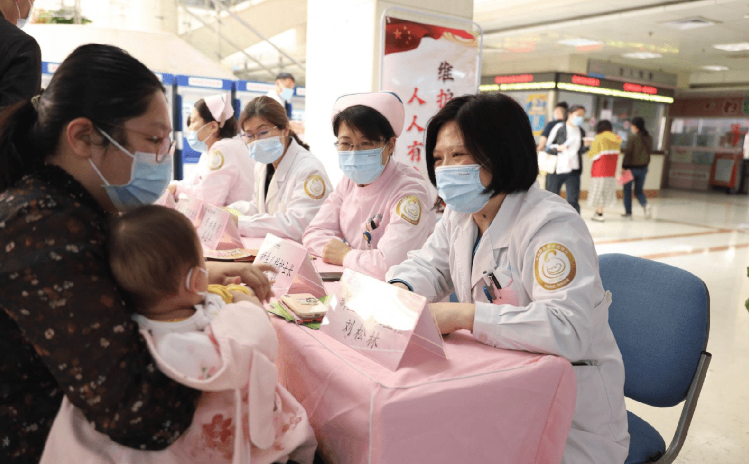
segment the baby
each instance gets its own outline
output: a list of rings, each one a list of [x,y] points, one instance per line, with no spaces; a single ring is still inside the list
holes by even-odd
[[[58,463],[116,462],[121,463],[268,463],[285,462],[312,463],[316,442],[305,411],[285,389],[276,383],[277,374],[274,362],[278,345],[275,332],[266,313],[248,289],[239,285],[217,286],[209,285],[200,242],[193,226],[185,216],[174,210],[159,206],[144,206],[121,216],[112,226],[110,240],[110,261],[113,274],[137,313],[133,315],[159,368],[168,376],[186,385],[203,391],[191,426],[179,440],[163,451],[144,451],[124,447],[98,432],[66,398],[63,403],[49,435],[41,462]]]

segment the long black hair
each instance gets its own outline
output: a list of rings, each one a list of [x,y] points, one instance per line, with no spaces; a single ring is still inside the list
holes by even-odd
[[[34,171],[51,155],[57,150],[60,136],[70,121],[80,117],[86,117],[124,146],[124,132],[120,127],[128,120],[141,115],[147,110],[154,93],[165,90],[156,76],[146,66],[123,50],[114,46],[98,44],[87,44],[76,48],[64,61],[55,73],[49,85],[40,96],[0,109],[0,192],[4,191],[26,174]],[[103,145],[110,143],[105,139]]]
[[[637,127],[638,131],[644,136],[646,137],[650,135],[646,128],[645,127],[645,123],[643,118],[638,116],[633,118],[631,122],[633,126]]]

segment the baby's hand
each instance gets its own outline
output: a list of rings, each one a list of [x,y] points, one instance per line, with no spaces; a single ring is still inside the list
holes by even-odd
[[[229,290],[229,292],[232,296],[232,302],[235,303],[241,301],[248,301],[252,303],[261,307],[263,306],[259,299],[256,296],[247,294],[242,292]]]

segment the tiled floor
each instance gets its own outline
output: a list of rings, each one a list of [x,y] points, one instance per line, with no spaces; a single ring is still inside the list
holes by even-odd
[[[599,254],[616,252],[649,258],[688,270],[704,280],[710,292],[711,304],[711,325],[708,347],[713,356],[686,442],[677,459],[676,463],[749,463],[749,313],[744,306],[744,301],[749,298],[749,279],[746,274],[749,263],[749,231],[738,230],[736,225],[749,221],[749,198],[745,195],[727,195],[721,192],[699,193],[664,189],[658,199],[652,199],[653,217],[646,221],[643,212],[635,200],[633,219],[622,219],[622,203],[605,211],[603,223],[591,221],[594,212],[582,202],[582,213],[595,240]],[[628,408],[651,423],[662,435],[668,445],[674,433],[682,405],[667,409],[653,408],[628,400]]]

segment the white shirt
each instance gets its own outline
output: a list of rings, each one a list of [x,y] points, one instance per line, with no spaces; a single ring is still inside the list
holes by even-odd
[[[578,153],[581,147],[582,141],[581,131],[579,127],[566,123],[565,125],[557,124],[550,133],[548,138],[547,147],[552,147],[557,134],[561,127],[566,127],[567,138],[563,144],[568,148],[562,151],[558,151],[557,156],[556,174],[564,174],[580,168]]]
[[[257,162],[255,169],[255,193],[251,202],[243,201],[229,205],[243,214],[238,220],[240,234],[247,237],[264,238],[267,233],[301,242],[303,233],[331,192],[331,184],[323,165],[315,156],[301,146],[292,138],[285,154],[274,173],[269,185],[267,195],[265,189],[267,165]]]
[[[388,270],[386,280],[397,279],[407,282],[417,294],[425,296],[432,302],[438,302],[454,290],[460,302],[476,303],[473,336],[480,342],[499,348],[559,355],[578,365],[573,366],[577,379],[577,404],[562,463],[599,463],[621,464],[626,460],[629,448],[628,424],[623,392],[624,368],[620,352],[608,323],[608,310],[612,297],[602,286],[594,243],[584,221],[563,199],[534,185],[526,192],[507,196],[494,220],[482,237],[474,256],[473,251],[479,229],[470,214],[454,212],[448,207],[423,249],[410,252],[408,260]],[[483,271],[493,272],[501,285],[500,299],[490,304],[484,294]]]
[[[185,320],[172,322],[152,320],[140,314],[133,315],[133,319],[137,322],[140,328],[149,330],[154,338],[156,350],[165,361],[187,377],[201,380],[209,378],[219,370],[223,364],[220,354],[212,341],[206,329],[225,304],[219,295],[207,292],[203,303],[195,306],[195,313]]]

